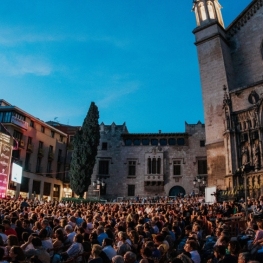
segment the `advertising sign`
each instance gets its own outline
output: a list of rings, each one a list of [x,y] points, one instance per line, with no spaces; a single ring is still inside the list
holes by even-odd
[[[22,166],[17,165],[19,164],[14,163],[13,162],[12,167],[11,181],[13,181],[13,182],[21,184],[22,176]]]
[[[208,203],[214,203],[216,202],[216,198],[214,194],[215,192],[216,194],[216,186],[212,186],[214,187],[206,187],[205,190],[205,202]]]
[[[11,159],[12,153],[11,139],[10,136],[6,135],[7,134],[0,133],[0,198],[5,198],[6,196],[6,192],[8,187],[8,183],[10,166]]]
[[[12,116],[11,121],[13,123],[27,130],[28,128],[28,123],[14,116]]]

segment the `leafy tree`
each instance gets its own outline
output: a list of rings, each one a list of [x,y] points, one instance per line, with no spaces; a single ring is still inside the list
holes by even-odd
[[[93,101],[91,104],[89,110],[85,118],[81,129],[77,131],[74,137],[73,144],[74,149],[73,152],[72,157],[69,174],[70,180],[70,185],[72,190],[78,195],[82,198],[85,192],[88,188],[91,183],[91,177],[95,163],[97,152],[97,148],[99,144],[100,136],[99,126],[98,122],[99,116],[99,112],[97,107]]]

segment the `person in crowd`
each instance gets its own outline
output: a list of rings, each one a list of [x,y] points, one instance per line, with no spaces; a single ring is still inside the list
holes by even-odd
[[[143,249],[142,247],[141,254],[142,258],[139,263],[154,263],[154,261],[152,257],[152,250],[150,248],[146,247],[144,247]]]
[[[122,256],[118,255],[114,256],[112,259],[112,263],[124,263],[124,258]]]
[[[24,261],[26,256],[25,255],[24,251],[20,248],[22,247],[16,246],[12,246],[9,252],[10,262],[15,263],[20,263]]]
[[[19,244],[19,243],[18,239],[16,235],[9,235],[7,239],[7,245],[6,247],[8,251],[9,252],[12,246],[18,246]]]
[[[103,240],[106,238],[108,238],[108,237],[107,233],[104,232],[104,228],[102,225],[98,227],[97,230],[97,239],[100,245],[102,245]]]
[[[102,243],[102,251],[104,251],[104,252],[111,261],[113,257],[117,255],[117,253],[115,249],[113,247],[113,240],[108,238],[105,238]]]
[[[3,219],[3,225],[5,229],[5,233],[7,236],[12,235],[18,236],[17,235],[16,231],[12,228],[11,229],[10,221],[5,219],[4,221]]]
[[[192,259],[194,263],[200,263],[201,261],[200,255],[197,249],[198,249],[198,245],[196,241],[192,240],[188,240],[190,241],[187,241],[184,248],[187,253],[188,251],[191,255],[191,259]]]
[[[65,227],[65,231],[67,235],[67,238],[70,244],[72,244],[75,236],[76,234],[77,233],[73,231],[73,227],[70,225],[66,225]]]
[[[5,245],[7,241],[7,235],[5,233],[5,227],[2,225],[0,225],[0,236],[1,236],[4,243]]]
[[[21,247],[24,251],[26,257],[30,257],[35,256],[43,263],[50,263],[50,255],[42,245],[42,242],[40,238],[36,236],[30,235],[28,240],[25,244],[21,245]],[[33,248],[31,249],[26,250],[27,246],[31,243],[33,246]]]
[[[100,256],[102,249],[102,247],[100,245],[96,244],[94,244],[92,248],[91,254],[92,258],[89,262],[90,263],[104,263],[102,258]]]

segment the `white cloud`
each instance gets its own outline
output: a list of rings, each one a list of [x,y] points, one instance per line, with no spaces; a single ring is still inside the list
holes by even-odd
[[[18,55],[15,54],[7,56],[3,54],[0,54],[0,74],[4,74],[13,76],[15,75],[19,75],[32,74],[40,76],[45,76],[50,75],[52,71],[52,67],[49,62],[45,59],[39,56],[35,56],[29,55],[28,56]]]
[[[85,42],[97,42],[106,43],[110,44],[119,48],[123,48],[128,45],[128,41],[111,36],[107,36],[103,35],[104,36],[97,35],[95,36],[75,33],[72,34],[52,32],[46,33],[45,32],[39,33],[40,32],[33,33],[36,29],[28,27],[11,27],[6,28],[0,28],[0,45],[12,47],[13,46],[19,45],[22,43],[30,43],[53,42],[60,42],[70,40],[68,41]]]
[[[99,108],[106,108],[110,106],[112,104],[124,97],[132,93],[136,92],[139,88],[140,84],[139,83],[134,81],[135,82],[119,83],[118,85],[110,86],[109,88],[105,93],[105,89],[103,89],[103,98],[97,102]]]

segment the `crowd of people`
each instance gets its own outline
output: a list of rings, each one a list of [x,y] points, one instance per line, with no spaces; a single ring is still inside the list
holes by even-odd
[[[70,263],[163,263],[248,263],[263,262],[263,221],[260,216],[263,208],[263,197],[256,200],[250,199],[247,206],[251,212],[246,221],[242,214],[245,206],[240,202],[216,202],[208,205],[197,196],[172,198],[155,198],[158,202],[145,203],[145,201],[133,203],[128,201],[119,203],[83,203],[51,201],[47,202],[40,202],[36,200],[0,200],[0,263],[12,262],[53,263],[65,262]],[[237,224],[229,224],[231,217],[237,214],[241,215]]]

